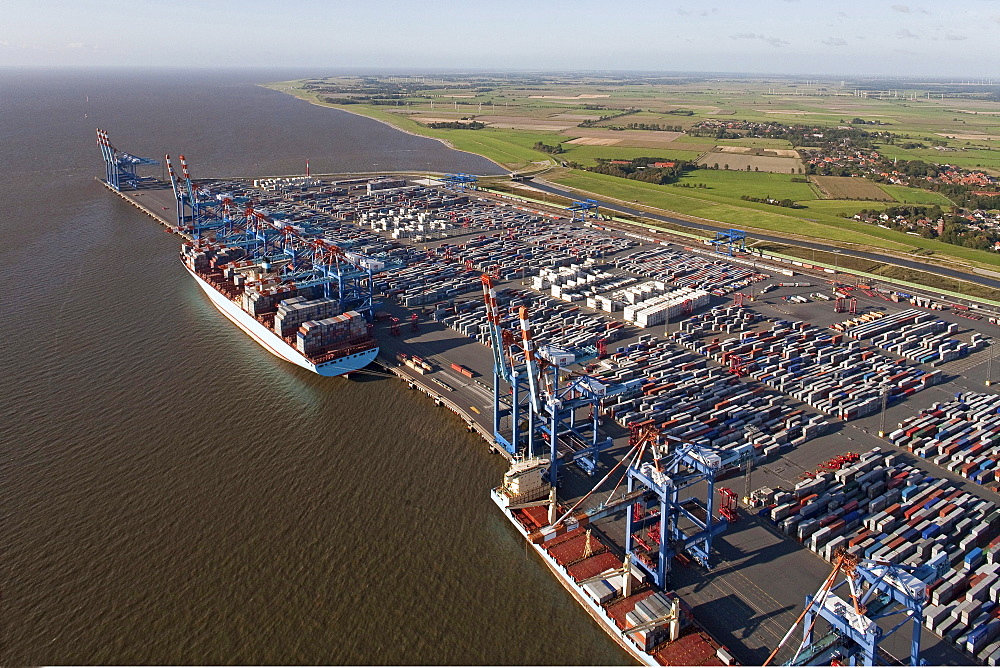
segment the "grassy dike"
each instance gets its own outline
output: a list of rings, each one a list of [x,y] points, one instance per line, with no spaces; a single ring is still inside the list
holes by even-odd
[[[335,105],[320,101],[317,94],[294,87],[297,82],[280,82],[264,86],[294,96],[320,106],[337,109],[375,119],[409,133],[440,140],[450,147],[483,156],[512,171],[521,170],[532,166],[541,167],[555,164],[549,155],[531,148],[536,142],[551,142],[551,133],[485,128],[478,130],[434,129],[410,119],[403,114],[389,112],[387,107],[368,105]]]

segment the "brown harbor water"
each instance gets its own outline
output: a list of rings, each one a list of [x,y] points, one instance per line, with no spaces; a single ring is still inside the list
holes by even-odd
[[[105,127],[118,147],[148,157],[185,152],[195,177],[301,173],[308,157],[314,172],[404,169],[498,173],[495,164],[345,113],[322,109],[252,84],[321,72],[218,73],[0,71],[0,518],[0,664],[617,664],[629,661],[526,549],[487,497],[505,465],[453,416],[395,380],[372,378],[362,381],[320,378],[271,357],[215,311],[177,261],[177,240],[92,180],[104,172],[93,129]]]

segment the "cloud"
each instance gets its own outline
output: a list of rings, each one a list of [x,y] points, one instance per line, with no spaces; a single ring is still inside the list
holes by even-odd
[[[772,46],[777,48],[787,46],[791,42],[775,37],[750,32],[752,33],[738,33],[730,36],[730,39],[739,40],[759,40],[769,44]]]
[[[713,8],[705,10],[688,10],[681,8],[677,9],[679,15],[686,16],[697,16],[706,17],[717,12],[718,8]]]
[[[955,41],[959,41],[966,40],[967,36],[965,35],[947,34],[945,38],[947,40]]]
[[[897,12],[902,13],[917,13],[926,15],[930,13],[925,8],[921,7],[911,7],[907,5],[897,4],[891,6],[891,9]]]
[[[828,46],[836,46],[834,47],[842,46],[846,46],[847,42],[845,39],[836,37],[829,37],[822,40],[821,43]]]
[[[84,48],[85,44],[82,42],[72,42],[67,44],[67,47],[73,49],[80,49]]]
[[[897,37],[903,39],[919,39],[919,36],[913,33],[907,28],[903,28],[896,31]]]

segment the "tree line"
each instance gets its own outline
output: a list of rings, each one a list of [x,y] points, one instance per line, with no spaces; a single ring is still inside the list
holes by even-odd
[[[485,123],[479,121],[473,120],[471,121],[461,121],[439,122],[428,122],[428,127],[435,129],[466,129],[477,130],[486,127]]]
[[[599,158],[596,166],[585,167],[574,165],[592,172],[661,185],[675,183],[685,172],[697,169],[697,165],[686,161],[675,161],[664,158],[650,157],[641,157],[630,160],[627,164],[621,164],[618,160],[614,165],[610,159]],[[655,167],[655,163],[673,163],[669,166]]]

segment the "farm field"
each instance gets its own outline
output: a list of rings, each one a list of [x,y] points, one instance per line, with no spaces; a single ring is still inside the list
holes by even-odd
[[[843,215],[852,216],[862,209],[873,210],[882,210],[896,203],[895,201],[869,201],[822,199],[799,201],[795,202],[805,210],[814,213],[838,216]]]
[[[889,185],[881,185],[880,187],[897,201],[901,203],[912,204],[935,204],[944,207],[949,207],[954,204],[945,196],[935,192],[903,186]]]
[[[785,174],[801,173],[803,166],[801,161],[796,158],[771,155],[756,155],[751,153],[711,152],[703,155],[697,164],[710,167],[718,165],[722,168],[740,171],[756,171]]]
[[[695,189],[669,188],[597,174],[574,172],[565,176],[549,179],[559,184],[611,197],[628,202],[638,200],[647,205],[686,215],[718,221],[744,227],[822,238],[851,243],[864,243],[871,246],[900,251],[910,251],[914,245],[895,242],[879,236],[886,230],[827,215],[826,220],[808,219],[799,210],[741,201],[715,195],[701,195],[702,191]]]
[[[273,83],[268,87],[317,103],[369,116],[414,133],[440,139],[458,149],[478,153],[514,171],[555,172],[545,178],[565,184],[575,183],[592,194],[616,197],[722,223],[906,251],[994,267],[1000,265],[1000,256],[843,219],[861,208],[882,208],[897,203],[952,205],[935,192],[895,186],[880,186],[857,179],[798,184],[798,164],[791,142],[774,138],[724,138],[676,133],[702,121],[742,121],[810,125],[817,128],[867,124],[866,131],[894,133],[894,143],[875,142],[874,147],[885,157],[946,163],[1000,172],[1000,104],[986,98],[987,93],[1000,97],[1000,85],[950,93],[946,82],[806,80],[798,77],[745,79],[698,76],[557,74],[529,73],[505,75],[463,75],[339,77]],[[601,159],[630,160],[642,157],[698,162],[713,168],[686,172],[675,184],[657,186],[560,167],[569,163],[592,167]],[[432,129],[425,124],[430,119],[483,123],[483,129]],[[791,199],[801,207],[793,209],[744,200],[740,197]],[[637,130],[629,124],[669,126],[670,130]],[[559,153],[535,150],[537,143],[562,147]]]
[[[928,162],[951,164],[967,168],[979,168],[984,169],[996,175],[1000,175],[1000,142],[991,142],[997,145],[984,148],[963,148],[953,151],[943,151],[930,148],[918,149],[904,149],[898,146],[885,144],[878,145],[878,151],[883,155],[890,158],[897,158],[901,160],[921,160]]]
[[[671,212],[725,223],[747,229],[754,228],[780,233],[812,237],[828,241],[863,245],[891,251],[920,254],[924,257],[953,257],[984,268],[996,268],[1000,263],[994,254],[910,235],[843,218],[822,210],[822,204],[816,209],[790,209],[720,197],[698,189],[675,189],[603,175],[574,171],[565,175],[549,178],[553,182],[590,193],[629,202],[639,202]],[[864,202],[856,202],[858,209],[866,207]],[[814,202],[804,202],[807,207]]]
[[[811,179],[824,194],[824,199],[843,200],[893,201],[893,197],[880,188],[878,184],[864,178],[829,176],[812,176]]]
[[[702,194],[730,198],[737,200],[744,194],[751,194],[758,197],[770,197],[776,199],[790,199],[795,201],[815,199],[816,195],[808,183],[793,182],[791,174],[740,171],[719,169],[699,169],[686,173],[679,181],[680,186],[663,186],[663,188],[684,193],[690,192],[699,198]],[[707,189],[688,189],[684,187],[696,188],[700,184],[706,185]]]
[[[571,161],[588,166],[597,165],[597,158],[630,160],[642,157],[649,157],[662,158],[666,160],[680,160],[693,161],[701,154],[693,151],[678,150],[667,147],[648,147],[642,148],[618,146],[583,145],[565,142],[562,145],[565,152],[554,157],[562,160]]]

